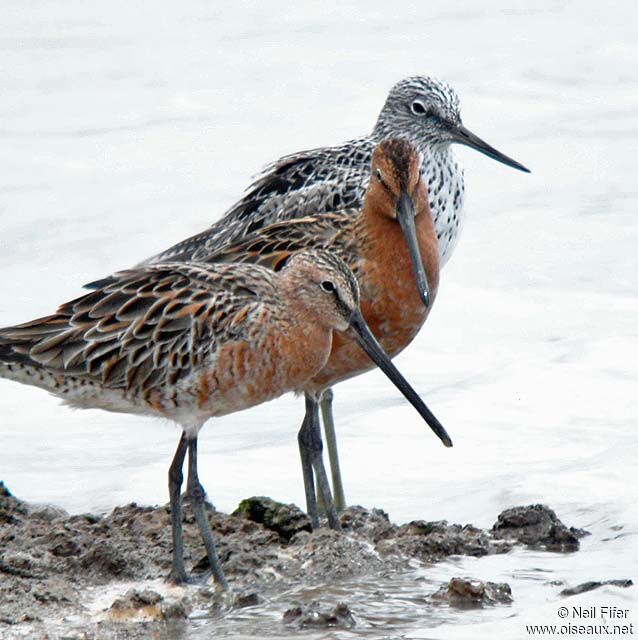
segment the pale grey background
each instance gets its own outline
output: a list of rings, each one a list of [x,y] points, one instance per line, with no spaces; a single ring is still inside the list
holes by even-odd
[[[456,254],[444,272],[435,310],[419,338],[396,362],[452,433],[456,448],[445,451],[381,375],[373,373],[336,388],[336,407],[347,493],[351,502],[385,507],[395,520],[444,518],[488,526],[505,506],[541,501],[552,505],[566,522],[592,530],[578,555],[521,552],[478,561],[467,559],[443,564],[426,574],[433,584],[458,574],[511,582],[516,601],[511,609],[442,615],[440,619],[405,622],[413,638],[427,637],[434,623],[437,637],[525,637],[521,621],[554,623],[558,588],[547,581],[634,577],[638,552],[636,411],[638,282],[636,156],[638,137],[638,22],[634,2],[529,2],[319,3],[241,3],[233,6],[193,0],[186,2],[2,2],[0,12],[0,326],[32,318],[79,294],[81,283],[129,265],[206,226],[232,204],[262,165],[289,151],[342,141],[371,130],[390,85],[409,74],[434,74],[452,83],[461,97],[464,122],[471,130],[533,169],[528,177],[460,147],[457,153],[466,167],[468,219]],[[173,425],[97,412],[71,412],[41,391],[1,381],[0,476],[22,499],[53,502],[73,511],[106,510],[126,501],[165,502],[167,465],[179,434]],[[241,498],[255,493],[303,503],[295,436],[303,403],[290,397],[207,425],[200,442],[202,480],[218,507],[231,510]],[[634,591],[607,590],[591,597],[598,604],[636,605]]]

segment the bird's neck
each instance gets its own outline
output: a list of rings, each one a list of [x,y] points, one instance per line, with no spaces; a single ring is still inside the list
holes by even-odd
[[[407,274],[407,281],[414,278],[410,256],[404,236],[398,221],[387,215],[382,204],[372,197],[366,196],[361,213],[354,222],[354,232],[357,237],[357,244],[361,247],[360,254],[362,259],[370,261],[370,264],[385,265],[380,268],[380,278],[385,277],[384,272],[389,266],[399,273]],[[435,231],[428,204],[424,184],[420,186],[421,191],[415,202],[417,209],[415,221],[417,240],[423,264],[434,296],[438,287],[439,269],[439,254]],[[416,286],[408,285],[416,292]],[[419,306],[420,302],[414,303]]]
[[[387,139],[393,137],[400,137],[407,140],[416,147],[422,156],[422,167],[428,176],[428,170],[432,170],[434,166],[444,168],[457,166],[456,160],[449,142],[438,142],[425,135],[414,136],[407,132],[397,132],[383,122],[378,122],[370,137],[373,147]]]

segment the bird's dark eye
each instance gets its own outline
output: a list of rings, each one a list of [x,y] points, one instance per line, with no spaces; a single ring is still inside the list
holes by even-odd
[[[383,182],[383,177],[381,172],[380,169],[377,169],[376,172],[376,176],[379,181]]]
[[[425,115],[427,111],[425,105],[421,102],[417,100],[418,101],[414,101],[411,105],[411,108],[412,112],[416,115]]]
[[[335,290],[335,286],[333,282],[329,281],[323,281],[320,286],[324,291],[329,292],[334,292]]]

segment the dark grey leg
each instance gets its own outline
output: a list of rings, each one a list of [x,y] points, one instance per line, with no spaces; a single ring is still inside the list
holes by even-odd
[[[302,470],[306,501],[307,512],[311,520],[312,529],[319,529],[319,522],[317,505],[315,491],[311,452],[312,448],[312,425],[308,418],[308,408],[309,397],[306,395],[306,413],[300,429],[298,433],[298,443],[302,466]]]
[[[319,523],[314,487],[312,481],[312,473],[308,471],[309,462],[314,472],[317,484],[317,489],[321,496],[323,501],[330,528],[335,529],[341,529],[340,522],[333,501],[327,476],[322,458],[322,446],[319,418],[318,403],[312,396],[306,393],[306,414],[298,436],[299,446],[301,455],[308,512],[314,529]]]
[[[321,397],[320,406],[331,471],[332,485],[335,507],[339,514],[345,509],[347,505],[341,476],[334,421],[332,408],[332,404],[334,395],[332,389],[327,389]]]
[[[188,579],[184,564],[181,497],[180,493],[183,480],[182,468],[187,448],[187,442],[185,433],[183,432],[169,470],[168,478],[169,480],[169,494],[171,513],[172,539],[173,544],[172,567],[169,577],[170,581],[176,584],[184,584]]]
[[[210,566],[215,579],[222,589],[226,590],[228,586],[221,567],[221,564],[216,552],[205,508],[205,492],[198,478],[197,465],[197,438],[196,436],[188,441],[189,461],[189,468],[187,484],[187,488],[189,497],[199,531],[205,546]]]

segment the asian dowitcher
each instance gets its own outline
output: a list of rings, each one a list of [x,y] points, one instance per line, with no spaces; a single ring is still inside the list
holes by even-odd
[[[370,181],[360,212],[347,210],[276,223],[209,256],[209,261],[253,262],[278,271],[295,252],[321,247],[329,250],[344,260],[358,280],[361,293],[361,307],[364,318],[388,354],[394,357],[413,340],[425,321],[436,296],[439,280],[439,258],[436,236],[429,208],[426,188],[420,174],[419,156],[415,147],[405,140],[392,138],[378,145],[373,152]],[[336,332],[330,357],[325,367],[304,386],[306,393],[306,414],[299,436],[309,514],[316,525],[317,517],[312,488],[312,462],[321,455],[321,441],[317,442],[319,400],[323,392],[332,385],[369,369],[374,365],[347,335]],[[336,526],[336,517],[328,496],[320,485],[329,521]],[[340,507],[338,494],[344,492],[339,476],[333,472],[336,507]],[[328,438],[335,437],[327,422]]]
[[[361,346],[430,423],[434,417],[385,355],[360,314],[358,285],[352,273],[339,258],[326,251],[319,250],[297,253],[278,274],[260,265],[169,263],[138,268],[117,273],[106,286],[61,306],[55,314],[0,330],[0,376],[46,389],[76,408],[94,408],[169,418],[182,426],[182,434],[169,471],[173,556],[170,578],[177,583],[188,580],[183,558],[181,503],[182,467],[188,450],[189,463],[187,490],[214,577],[223,588],[227,586],[204,509],[205,492],[197,476],[197,436],[207,418],[224,415],[264,402],[291,390],[298,390],[325,365],[330,353],[333,331],[351,331]]]

